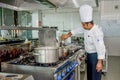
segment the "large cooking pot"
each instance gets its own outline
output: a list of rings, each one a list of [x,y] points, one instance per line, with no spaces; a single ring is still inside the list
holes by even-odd
[[[35,53],[34,54],[36,62],[41,63],[54,63],[58,61],[58,48],[56,47],[38,47],[40,48],[35,48]]]

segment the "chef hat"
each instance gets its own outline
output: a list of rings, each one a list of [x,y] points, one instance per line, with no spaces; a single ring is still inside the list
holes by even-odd
[[[82,5],[79,10],[79,12],[81,19],[82,22],[88,22],[92,21],[92,12],[93,10],[91,6],[87,5]]]

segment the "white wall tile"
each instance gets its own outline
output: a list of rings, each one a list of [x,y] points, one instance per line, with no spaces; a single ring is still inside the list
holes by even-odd
[[[118,0],[103,0],[105,1],[101,1],[101,19],[106,20],[114,20],[118,19],[120,11],[120,1]],[[117,9],[114,7],[118,6],[118,8]]]
[[[120,37],[105,37],[105,45],[108,52],[108,55],[116,56],[120,56]]]

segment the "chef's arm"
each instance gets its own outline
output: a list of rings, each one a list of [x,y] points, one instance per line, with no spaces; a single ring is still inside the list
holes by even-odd
[[[61,40],[64,40],[72,36],[72,33],[70,32],[66,34],[64,34],[61,36]]]
[[[72,30],[66,34],[64,34],[61,36],[61,40],[64,40],[72,36],[73,35],[79,34],[83,34],[84,30],[82,27],[77,27],[79,28],[74,28],[76,29]]]
[[[105,60],[105,51],[106,51],[103,39],[103,33],[101,31],[97,31],[97,35],[96,33],[93,37],[94,44],[95,44],[98,56],[98,61],[96,67],[97,72],[100,72],[101,71],[103,67],[102,62],[104,58]]]

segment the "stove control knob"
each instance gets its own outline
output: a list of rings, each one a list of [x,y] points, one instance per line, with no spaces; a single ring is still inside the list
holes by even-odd
[[[74,68],[75,64],[73,62],[72,64],[72,68]]]
[[[66,76],[65,75],[64,71],[63,73],[62,71],[62,77]]]
[[[72,66],[70,66],[70,70],[72,70]]]
[[[77,63],[79,62],[75,62],[75,65],[79,64]]]
[[[70,71],[69,67],[67,67],[66,72],[69,72]]]
[[[70,67],[74,68],[76,65],[77,64],[79,63],[75,62],[71,64],[73,65]]]
[[[61,76],[59,75],[57,78],[57,80],[62,80]]]
[[[77,63],[79,62],[74,62],[75,65],[79,64]]]

